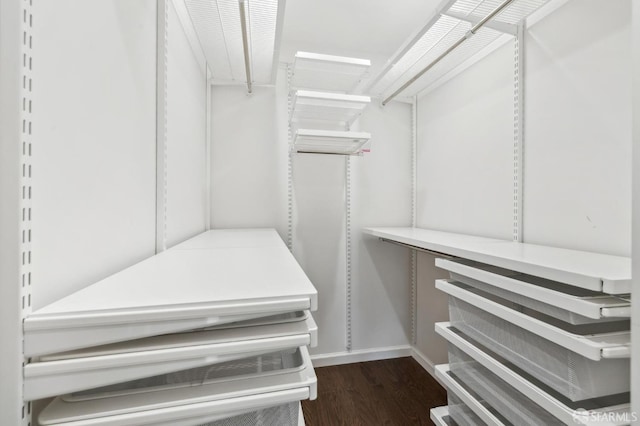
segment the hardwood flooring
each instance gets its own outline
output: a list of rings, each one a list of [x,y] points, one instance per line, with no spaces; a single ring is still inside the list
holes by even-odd
[[[411,357],[319,368],[315,369],[318,380],[318,398],[314,401],[302,401],[306,426],[326,426],[343,425],[347,426],[408,425],[432,425],[429,416],[429,410],[434,407],[446,404],[446,391]]]

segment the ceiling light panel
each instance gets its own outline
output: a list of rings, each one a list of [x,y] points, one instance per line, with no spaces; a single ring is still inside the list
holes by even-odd
[[[213,76],[213,82],[219,84],[246,84],[245,62],[243,48],[239,0],[184,0]],[[284,0],[245,0],[250,66],[253,83],[257,85],[273,84],[277,70],[275,58],[279,47],[282,19],[284,15]]]

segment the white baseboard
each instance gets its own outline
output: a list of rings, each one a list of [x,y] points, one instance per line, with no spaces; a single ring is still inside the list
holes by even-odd
[[[411,352],[411,356],[437,381],[442,384],[435,374],[435,366],[431,360],[426,357],[423,353],[414,347],[413,347]]]
[[[328,366],[379,360],[396,358],[412,356],[412,347],[408,345],[404,346],[400,346],[376,348],[367,349],[332,353],[313,355],[311,357],[314,368]]]

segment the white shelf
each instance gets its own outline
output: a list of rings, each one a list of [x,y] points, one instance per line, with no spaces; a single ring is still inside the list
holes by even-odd
[[[449,282],[445,280],[436,280],[436,288],[451,296],[455,297],[507,322],[545,339],[591,360],[597,361],[608,358],[630,358],[630,331],[623,331],[584,335],[575,334],[553,325],[498,303],[468,290],[454,282]]]
[[[628,403],[618,403],[615,397],[588,401],[591,406],[600,402],[601,406],[589,407],[589,411],[584,411],[585,416],[580,416],[580,409],[584,409],[584,400],[570,405],[532,383],[511,369],[499,360],[486,353],[461,335],[452,330],[449,323],[436,323],[436,332],[445,338],[449,343],[453,344],[501,379],[560,420],[568,424],[578,424],[598,426],[607,425],[626,425],[630,423],[623,419],[631,419],[630,407]],[[617,421],[607,421],[607,419],[622,419]]]
[[[630,317],[630,300],[624,298],[597,293],[571,286],[565,286],[560,283],[522,274],[507,270],[464,260],[450,260],[437,258],[436,266],[450,272],[451,279],[475,286],[480,285],[485,289],[500,289],[495,292],[487,291],[503,298],[511,300],[509,294],[517,298],[513,301],[536,310],[542,304],[556,308],[540,311],[570,322],[572,318],[571,314],[561,315],[553,315],[565,311],[590,319],[599,320],[606,318],[622,319]],[[587,322],[580,317],[582,323]]]
[[[385,98],[419,73],[460,39],[469,33],[472,27],[501,4],[502,0],[444,0],[434,17],[429,21],[399,49],[371,82],[367,91]],[[404,97],[412,97],[430,86],[449,73],[487,48],[502,36],[506,42],[516,34],[518,24],[551,0],[515,0],[487,24],[419,78],[416,82],[400,94]]]
[[[337,92],[352,92],[367,73],[372,63],[366,59],[353,58],[304,52],[297,52],[294,59],[291,85],[296,88],[303,89],[316,89]]]
[[[295,124],[310,122],[319,122],[324,123],[328,122],[344,128],[350,126],[362,113],[371,101],[371,97],[365,96],[333,93],[302,90],[294,92],[292,100],[290,121]]]
[[[450,426],[449,410],[447,406],[439,406],[441,407],[436,407],[430,410],[430,417],[433,423],[437,426]]]
[[[186,330],[294,311],[317,309],[317,292],[276,232],[261,230],[255,231],[256,243],[252,242],[251,231],[239,232],[236,242],[230,232],[214,230],[141,262],[32,313],[24,320],[24,353],[29,357]],[[224,243],[217,243],[219,233]]]
[[[24,368],[24,399],[29,401],[166,373],[235,360],[301,346],[315,346],[317,342],[317,326],[309,312],[274,317],[271,324],[262,324],[255,320],[229,327],[156,336],[42,357],[40,361],[27,364]]]
[[[594,291],[612,294],[626,294],[631,292],[631,260],[626,257],[615,256],[495,239],[416,228],[365,228],[364,233],[386,240],[417,248],[463,258],[575,286]]]
[[[302,153],[317,153],[328,154],[351,155],[357,155],[363,152],[368,152],[367,144],[370,140],[371,134],[364,132],[322,130],[298,129],[295,134],[294,139],[294,151]]]
[[[317,381],[306,347],[299,347],[299,360],[293,365],[284,365],[285,361],[277,368],[261,370],[263,360],[259,358],[241,360],[236,363],[232,362],[211,374],[205,370],[178,372],[156,384],[154,380],[148,380],[148,387],[135,386],[131,389],[118,386],[108,389],[98,389],[93,393],[74,394],[57,397],[40,415],[39,424],[46,426],[127,426],[131,425],[184,426],[206,423],[231,417],[269,407],[317,398]]]
[[[435,366],[435,375],[445,386],[448,392],[452,392],[470,409],[483,421],[488,425],[497,426],[505,426],[505,424],[485,406],[482,401],[478,401],[472,393],[467,390],[464,386],[454,379],[454,378],[450,373],[450,368],[448,364]]]

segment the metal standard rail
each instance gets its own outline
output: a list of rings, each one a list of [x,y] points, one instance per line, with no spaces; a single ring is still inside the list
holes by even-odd
[[[490,20],[515,0],[506,0],[476,24],[461,38],[440,55],[433,61],[414,76],[388,97],[382,101],[382,105],[384,106],[417,80],[432,68],[460,45],[470,38]]]
[[[239,0],[240,18],[241,22],[242,36],[244,56],[246,79],[247,79],[247,89],[249,94],[253,93],[252,92],[252,82],[250,61],[249,44],[249,37],[246,19],[246,0]]]

